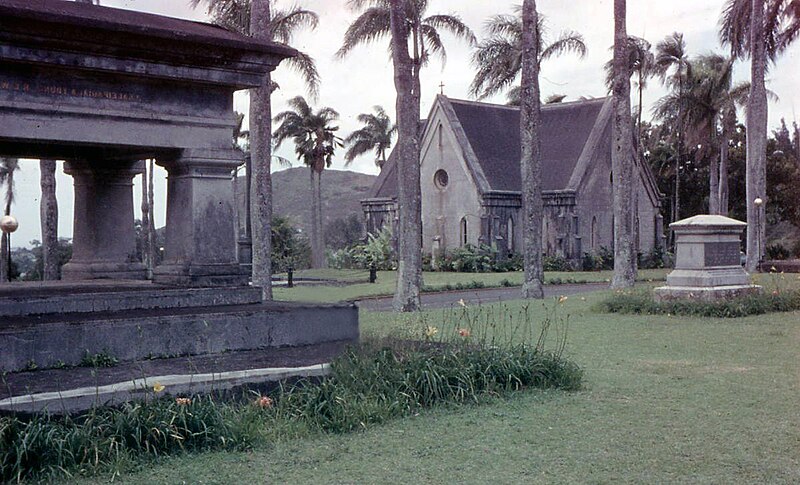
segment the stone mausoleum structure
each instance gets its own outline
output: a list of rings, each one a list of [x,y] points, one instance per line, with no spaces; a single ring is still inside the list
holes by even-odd
[[[520,108],[453,99],[439,94],[435,99],[421,136],[421,176],[423,243],[424,252],[437,254],[468,244],[494,246],[500,256],[521,251],[522,235],[520,169]],[[573,266],[578,268],[585,253],[594,253],[613,246],[613,231],[611,152],[611,98],[602,98],[543,105],[541,126],[543,163],[542,178],[545,213],[543,224],[543,247],[547,255],[565,257]],[[637,157],[634,183],[635,239],[637,252],[646,253],[663,244],[663,221],[660,212],[661,203],[655,180],[646,163]],[[385,225],[393,224],[396,217],[397,173],[392,153],[376,182],[370,198],[362,201],[368,232],[376,232]]]
[[[705,301],[712,301],[732,298],[761,292],[763,287],[753,285],[751,276],[743,269],[741,262],[741,234],[748,224],[730,218],[718,215],[699,215],[670,224],[670,228],[675,234],[676,251],[675,268],[667,277],[667,285],[654,289],[656,301],[664,301],[682,299]]]
[[[345,305],[322,308],[262,302],[261,289],[249,286],[247,273],[237,262],[231,172],[243,162],[241,153],[233,148],[232,136],[236,121],[233,105],[234,91],[261,86],[267,73],[296,51],[286,46],[253,39],[207,24],[62,0],[0,0],[0,157],[65,159],[65,170],[75,181],[73,258],[63,269],[65,282],[0,286],[0,370],[16,370],[33,361],[40,368],[59,362],[74,364],[84,352],[107,351],[121,359],[132,360],[148,355],[181,355],[335,341],[350,341],[358,337],[357,309]],[[168,171],[165,262],[154,269],[153,282],[144,281],[145,271],[135,254],[132,178],[141,172],[144,159],[153,159]],[[19,194],[20,203],[31,203],[24,194]]]

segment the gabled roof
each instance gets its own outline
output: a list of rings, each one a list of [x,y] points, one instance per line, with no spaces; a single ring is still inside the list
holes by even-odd
[[[432,109],[432,114],[439,104],[462,146],[462,150],[480,191],[521,191],[519,162],[521,155],[520,128],[520,109],[516,107],[452,99],[439,95]],[[590,160],[611,156],[610,129],[610,97],[564,103],[543,105],[541,111],[542,122],[541,126],[543,166],[542,175],[542,187],[544,191],[575,190],[582,177],[573,175],[584,170]],[[393,153],[389,158],[373,191],[373,197],[396,197],[396,180]]]

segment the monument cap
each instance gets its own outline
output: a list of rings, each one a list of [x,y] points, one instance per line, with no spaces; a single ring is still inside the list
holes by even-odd
[[[724,227],[729,228],[742,228],[747,226],[747,223],[723,216],[719,215],[697,215],[695,216],[671,223],[669,227],[672,229],[681,228],[704,227],[711,227],[720,228]]]

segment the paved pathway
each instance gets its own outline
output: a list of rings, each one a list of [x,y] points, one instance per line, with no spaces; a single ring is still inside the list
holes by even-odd
[[[421,297],[421,302],[424,309],[445,308],[455,304],[462,299],[468,304],[491,303],[509,300],[520,299],[521,287],[502,287],[500,288],[491,288],[425,293]],[[545,298],[563,295],[572,295],[600,290],[608,288],[608,283],[589,283],[585,284],[545,285]],[[357,301],[359,308],[372,311],[392,311],[392,297],[378,298],[366,299]]]

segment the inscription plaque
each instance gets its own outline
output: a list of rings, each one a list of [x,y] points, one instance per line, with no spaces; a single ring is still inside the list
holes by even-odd
[[[740,265],[740,246],[738,242],[709,242],[704,244],[705,257],[704,262],[706,267],[731,266],[736,266]]]

